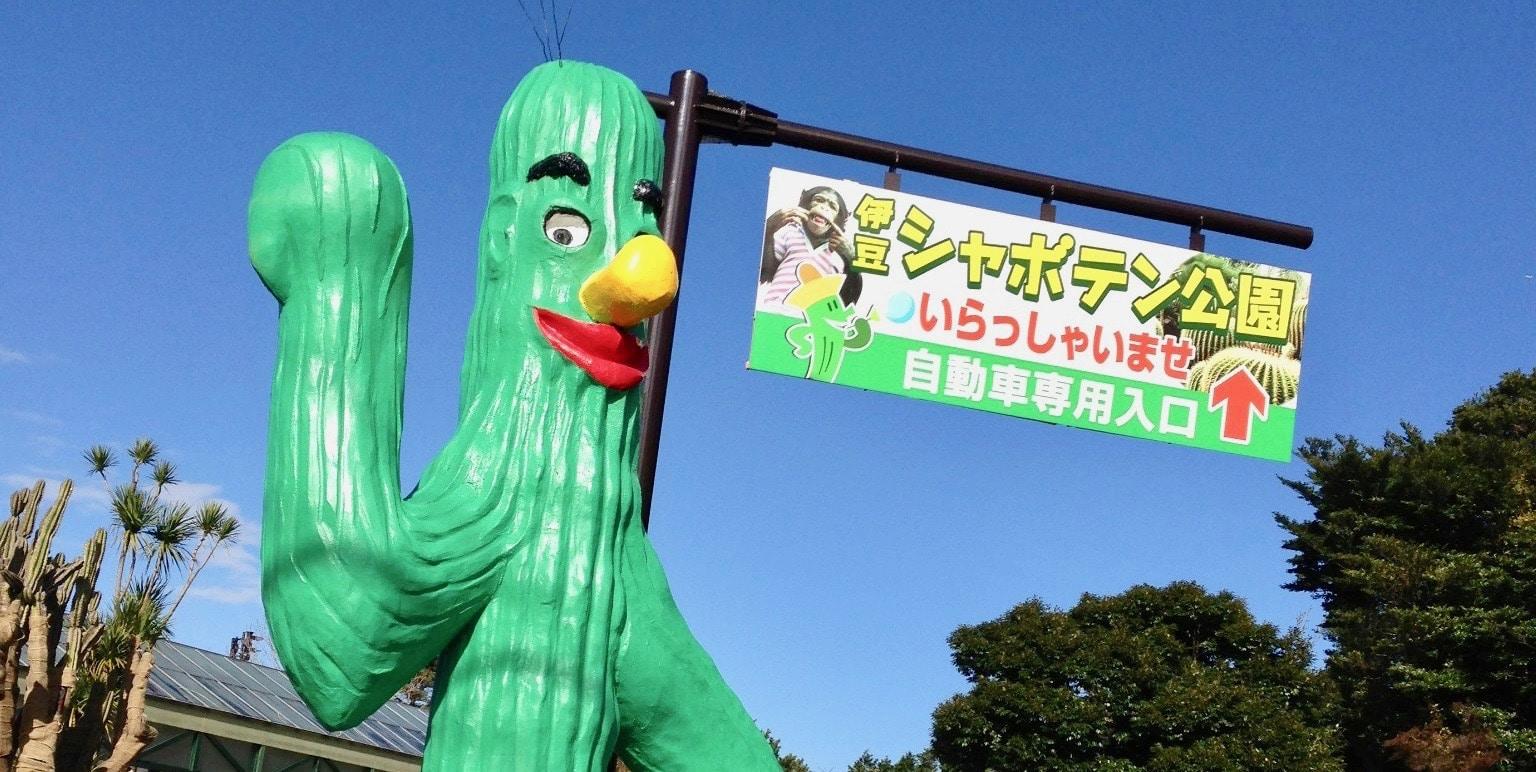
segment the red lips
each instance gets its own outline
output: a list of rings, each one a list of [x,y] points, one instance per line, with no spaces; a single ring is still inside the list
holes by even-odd
[[[648,354],[635,337],[611,324],[579,321],[555,312],[535,307],[533,311],[535,324],[551,345],[569,360],[583,369],[597,382],[611,389],[626,390],[637,385],[644,376],[648,363]]]

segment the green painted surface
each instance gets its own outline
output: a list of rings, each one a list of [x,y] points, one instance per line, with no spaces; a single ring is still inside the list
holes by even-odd
[[[1044,365],[885,334],[876,334],[865,350],[847,352],[833,381],[837,384],[1063,425],[1278,461],[1289,461],[1295,417],[1294,408],[1269,405],[1265,421],[1253,420],[1251,441],[1245,446],[1220,439],[1221,412],[1208,410],[1206,392],[1163,386],[1051,365]],[[1059,415],[1052,415],[1030,398],[1009,404],[988,396],[990,385],[982,389],[981,400],[946,394],[942,377],[934,394],[923,389],[903,387],[909,352],[922,350],[947,362],[950,355],[968,357],[987,369],[990,380],[993,365],[1012,365],[1029,372],[1032,379],[1045,371],[1072,379],[1066,405]],[[754,317],[749,368],[793,377],[809,377],[806,359],[798,357],[786,334],[804,323],[786,315],[758,312]],[[1198,408],[1192,438],[1162,430],[1161,404],[1168,398],[1193,401]],[[1114,393],[1107,411],[1077,410],[1083,381],[1109,385]],[[1152,429],[1148,430],[1134,411],[1133,399],[1127,389],[1139,390],[1145,416]],[[1171,423],[1185,425],[1187,410],[1176,406],[1170,415]]]
[[[346,727],[366,717],[427,662],[441,655],[425,770],[604,770],[616,749],[635,770],[777,770],[773,753],[682,620],[640,522],[636,458],[640,391],[609,391],[553,349],[533,324],[534,305],[585,321],[576,291],[631,235],[656,231],[655,214],[631,194],[638,179],[660,179],[659,125],[643,96],[627,78],[599,67],[563,61],[536,68],[519,85],[501,114],[491,152],[492,186],[480,238],[476,303],[467,337],[458,430],[408,497],[402,497],[398,467],[411,258],[410,218],[403,184],[391,160],[365,141],[346,134],[302,134],[275,150],[258,173],[249,213],[252,264],[280,303],[278,359],[272,394],[262,551],[264,601],[275,647],[299,692],[326,726]],[[578,248],[563,247],[546,237],[543,222],[553,208],[579,212],[591,225],[590,239]],[[531,164],[565,151],[581,156],[591,171],[588,186],[567,178],[527,179]]]

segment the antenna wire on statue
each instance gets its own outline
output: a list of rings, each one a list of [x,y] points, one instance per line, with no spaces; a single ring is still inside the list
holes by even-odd
[[[519,6],[530,25],[530,29],[539,42],[544,61],[547,62],[552,60],[549,42],[539,29],[539,22],[534,17],[523,0],[517,0]],[[544,1],[540,0],[540,11],[542,16],[545,10]]]

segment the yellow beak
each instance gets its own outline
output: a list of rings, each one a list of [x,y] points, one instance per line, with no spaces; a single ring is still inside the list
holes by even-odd
[[[625,327],[636,325],[665,309],[675,297],[678,289],[678,276],[674,254],[663,240],[653,235],[643,234],[633,238],[619,249],[608,265],[596,272],[585,281],[579,292],[580,303],[594,321]]]

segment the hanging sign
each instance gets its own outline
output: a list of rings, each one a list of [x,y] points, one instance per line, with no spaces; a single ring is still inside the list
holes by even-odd
[[[1310,278],[1306,273],[776,168],[771,173],[749,368],[1070,426],[1280,461],[1290,460]]]

